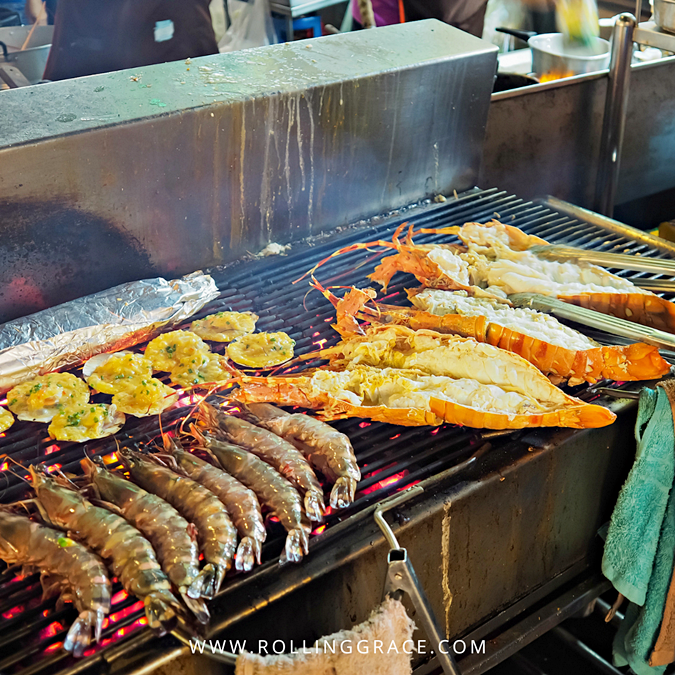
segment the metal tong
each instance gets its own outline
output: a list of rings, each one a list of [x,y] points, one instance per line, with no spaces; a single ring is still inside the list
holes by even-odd
[[[559,262],[568,262],[594,264],[608,268],[621,269],[660,274],[675,277],[675,260],[654,258],[625,254],[602,252],[558,245],[540,245],[529,247],[528,251],[533,253],[540,259]],[[636,279],[632,281],[636,286],[650,290],[666,292],[675,292],[675,282],[671,279],[664,280],[656,279]]]
[[[409,595],[421,623],[428,637],[432,643],[437,658],[445,675],[461,675],[458,667],[450,650],[441,650],[440,645],[444,638],[437,624],[433,610],[418,580],[405,548],[401,548],[390,526],[384,518],[384,513],[398,506],[413,496],[421,493],[425,490],[421,486],[417,485],[383,501],[375,510],[374,518],[391,548],[388,554],[388,566],[383,593],[383,598],[390,596],[399,601],[405,592]]]
[[[572,321],[616,335],[655,346],[661,349],[675,350],[675,335],[657,329],[627,321],[619,318],[567,303],[552,297],[531,293],[519,293],[507,297],[514,306],[528,308],[543,312],[550,313],[560,318]]]

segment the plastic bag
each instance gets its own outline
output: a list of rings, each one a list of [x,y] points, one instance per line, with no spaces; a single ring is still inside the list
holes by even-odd
[[[563,33],[566,42],[582,44],[589,47],[599,35],[599,26],[598,9],[595,0],[559,0],[556,4],[556,16],[559,32]]]
[[[278,42],[271,16],[268,0],[227,0],[227,7],[230,24],[224,36],[219,43],[219,52],[228,52],[274,44]]]

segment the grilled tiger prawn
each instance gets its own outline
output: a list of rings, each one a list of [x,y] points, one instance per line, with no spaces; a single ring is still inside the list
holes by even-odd
[[[212,453],[224,470],[255,492],[261,504],[267,506],[278,519],[287,532],[287,536],[282,561],[299,562],[308,551],[308,536],[310,529],[308,522],[303,518],[302,499],[297,490],[271,466],[254,455],[237,446],[217,438],[207,430],[199,429],[192,425],[191,430],[201,447]]]
[[[0,558],[10,565],[22,565],[25,569],[39,569],[45,596],[60,592],[60,602],[72,601],[79,615],[68,631],[63,644],[64,649],[79,657],[90,644],[93,632],[96,642],[100,641],[104,618],[110,612],[111,596],[111,586],[106,569],[100,558],[80,544],[67,537],[65,533],[32,521],[24,516],[0,510]]]
[[[312,465],[334,484],[331,493],[330,502],[331,508],[344,508],[353,502],[357,482],[362,478],[351,443],[348,437],[324,422],[308,415],[300,413],[291,414],[267,403],[252,403],[245,408],[253,416],[255,423],[266,428],[293,444],[305,455]]]
[[[172,456],[180,470],[193,480],[205,487],[218,497],[226,507],[232,520],[240,535],[241,539],[235,557],[235,568],[240,571],[250,571],[256,561],[260,564],[262,544],[266,538],[266,532],[259,502],[254,492],[228,473],[215,466],[184,450],[176,440],[164,435],[164,450]]]
[[[106,509],[95,506],[77,492],[60,485],[40,467],[30,466],[32,484],[37,496],[37,503],[41,514],[46,521],[65,530],[76,539],[83,542],[108,563],[113,574],[118,577],[126,591],[143,600],[149,627],[161,635],[172,629],[182,611],[181,603],[171,594],[169,580],[161,569],[151,545],[138,530],[120,516]]]
[[[587,404],[566,394],[552,384],[541,372],[520,356],[471,339],[445,335],[425,330],[415,331],[403,326],[380,326],[369,328],[365,335],[344,340],[335,347],[318,353],[323,358],[331,358],[331,367],[297,375],[266,378],[240,376],[238,397],[246,402],[280,402],[322,410],[323,419],[353,416],[361,416],[396,424],[415,425],[438,424],[444,421],[479,428],[497,429],[548,426],[580,428],[604,426],[612,423],[616,415],[601,406]]]
[[[86,475],[100,497],[115,506],[124,518],[138,529],[152,544],[163,569],[180,594],[187,606],[203,624],[207,622],[210,615],[201,597],[206,597],[213,583],[214,568],[209,565],[200,573],[198,551],[192,527],[170,504],[155,495],[144,490],[130,481],[110,471],[103,465],[86,457],[82,463]]]
[[[206,402],[202,402],[199,407],[197,417],[206,421],[209,426],[220,429],[228,439],[271,464],[278,472],[304,494],[305,511],[312,522],[321,522],[325,509],[322,488],[308,461],[296,447],[276,434],[241,419],[225,413]]]
[[[222,502],[210,491],[195,481],[168,468],[137,452],[122,448],[118,454],[125,467],[129,471],[131,479],[144,489],[160,497],[169,503],[187,520],[196,526],[198,539],[205,561],[215,568],[212,585],[208,592],[209,598],[218,591],[227,572],[231,568],[237,540],[237,533]]]
[[[571,386],[584,382],[595,383],[601,378],[623,381],[658,379],[670,370],[670,366],[660,355],[657,347],[641,343],[624,346],[603,346],[561,323],[554,317],[531,309],[515,308],[488,298],[471,297],[461,291],[455,292],[433,289],[424,289],[407,292],[415,307],[400,307],[378,303],[369,308],[366,303],[374,297],[374,293],[352,288],[341,300],[315,282],[316,287],[336,306],[337,322],[334,327],[345,337],[364,332],[357,319],[373,324],[402,325],[416,330],[424,329],[470,337],[520,355],[557,383],[568,381]]]

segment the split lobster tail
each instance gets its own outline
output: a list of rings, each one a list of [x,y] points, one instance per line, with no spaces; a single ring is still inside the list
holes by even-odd
[[[350,477],[346,476],[341,476],[336,481],[331,491],[330,498],[330,506],[334,509],[340,509],[345,508],[351,504],[354,500],[355,493],[356,489],[357,481]]]
[[[85,610],[79,614],[78,618],[73,623],[68,631],[65,639],[63,645],[64,650],[72,654],[76,657],[81,657],[91,643],[92,634],[93,632],[97,643],[100,641],[103,623],[105,616],[102,611]]]
[[[148,625],[157,635],[161,636],[174,629],[177,623],[179,615],[182,613],[182,609],[171,593],[160,589],[152,592],[144,598],[145,612],[148,621]]]

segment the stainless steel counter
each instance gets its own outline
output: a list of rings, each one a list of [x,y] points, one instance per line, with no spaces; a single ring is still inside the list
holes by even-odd
[[[585,207],[593,207],[602,122],[607,83],[607,71],[499,93],[492,96],[479,184],[483,187],[499,186],[530,198],[550,194]],[[675,57],[633,66],[617,203],[621,204],[675,187]]]

